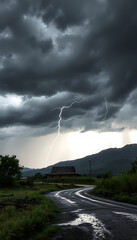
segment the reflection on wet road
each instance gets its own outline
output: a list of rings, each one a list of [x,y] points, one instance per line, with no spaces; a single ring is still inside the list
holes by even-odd
[[[99,239],[105,239],[105,233],[109,234],[110,235],[111,235],[110,231],[107,230],[104,224],[93,215],[85,214],[78,214],[78,218],[77,218],[74,220],[70,222],[58,224],[60,225],[64,225],[62,226],[67,225],[76,226],[87,223],[92,225],[93,231],[93,238],[94,240]]]
[[[59,234],[54,239],[58,240],[59,239],[66,240],[71,239],[75,240],[79,239],[104,240],[137,240],[137,229],[136,225],[137,219],[137,206],[126,204],[116,202],[93,196],[88,193],[91,191],[92,187],[88,188],[81,188],[65,190],[51,193],[46,195],[55,201],[62,211],[60,220],[57,225],[61,226],[61,230]]]
[[[137,214],[133,214],[124,212],[113,212],[116,214],[122,215],[134,221],[137,221]]]
[[[75,202],[62,196],[61,197],[61,193],[63,193],[63,191],[59,192],[58,191],[55,195],[56,197],[62,199],[60,200],[64,200],[70,203],[71,204],[75,204]],[[64,192],[66,191],[65,189]]]

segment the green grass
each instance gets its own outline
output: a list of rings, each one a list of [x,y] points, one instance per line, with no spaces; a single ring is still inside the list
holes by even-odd
[[[74,184],[85,184],[94,185],[96,182],[96,178],[94,177],[82,176],[78,176],[80,177],[61,177],[51,178],[47,179],[47,183],[60,183],[65,184],[63,183]]]
[[[61,187],[57,185],[36,184],[32,187],[25,187],[10,189],[1,189],[0,192],[0,239],[7,240],[25,240],[29,239],[40,240],[49,239],[54,234],[58,227],[51,226],[51,223],[55,220],[58,215],[59,211],[58,207],[54,203],[54,202],[42,195],[42,193],[51,192],[49,191],[59,190]]]
[[[111,198],[116,200],[130,203],[137,204],[137,173],[124,173],[118,176],[114,176],[106,179],[102,179],[97,182],[96,186],[92,191],[93,194],[100,195],[102,196]]]

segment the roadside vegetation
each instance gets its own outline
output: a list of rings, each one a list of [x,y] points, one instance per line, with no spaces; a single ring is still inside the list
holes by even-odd
[[[17,239],[22,240],[26,239],[40,240],[49,239],[50,236],[56,232],[57,227],[51,225],[52,221],[58,216],[59,210],[55,204],[49,199],[41,194],[54,190],[59,190],[60,188],[56,185],[51,186],[46,184],[38,184],[36,183],[32,186],[16,187],[0,189],[0,239],[9,240],[15,240]]]
[[[44,194],[48,192],[69,188],[73,186],[62,184],[48,184],[44,182],[44,178],[39,173],[35,177],[35,181],[31,178],[25,179],[21,179],[21,170],[22,168],[19,164],[19,160],[14,156],[10,157],[8,156],[0,156],[0,239],[7,240],[46,240],[51,239],[52,235],[56,232],[59,227],[51,225],[58,216],[59,211],[60,212],[59,208],[55,205],[53,201],[47,198]]]
[[[111,176],[113,175],[109,172],[106,172],[103,177],[97,181],[96,186],[92,191],[93,194],[100,196],[111,198],[115,200],[135,204],[137,204],[137,158],[131,165],[131,170],[120,175],[116,176]]]

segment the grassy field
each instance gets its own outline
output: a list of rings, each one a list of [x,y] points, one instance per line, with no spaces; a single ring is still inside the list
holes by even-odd
[[[101,179],[97,181],[96,186],[92,191],[92,193],[97,195],[106,197],[111,198],[115,200],[136,204],[137,204],[137,172],[135,173],[124,173],[118,176],[115,176],[104,179]]]
[[[43,240],[48,239],[57,231],[57,227],[50,224],[56,219],[57,215],[58,217],[59,210],[55,204],[49,199],[42,195],[51,191],[65,189],[69,186],[62,186],[55,184],[50,185],[42,183],[35,183],[32,187],[26,186],[7,189],[0,189],[0,239],[5,240],[28,240],[26,239],[33,240]]]
[[[59,183],[66,184],[64,183],[73,184],[83,184],[92,185],[96,184],[97,179],[94,177],[83,176],[80,176],[76,177],[59,177],[55,178],[54,176],[54,178],[50,178],[45,181],[48,183]]]

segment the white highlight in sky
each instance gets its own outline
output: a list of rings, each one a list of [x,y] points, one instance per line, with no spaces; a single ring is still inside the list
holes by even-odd
[[[130,131],[129,134],[130,142],[133,143],[137,143],[137,130],[132,130],[134,131]]]
[[[60,133],[60,135],[54,146],[54,150],[50,153],[48,161],[48,166],[52,164],[56,164],[56,163],[61,161],[72,160],[84,157],[88,155],[95,154],[105,149],[118,147],[117,148],[123,147],[123,140],[123,136],[124,132],[102,132],[101,134],[93,131],[83,132]],[[0,140],[0,151],[3,156],[7,154],[12,155],[17,155],[17,157],[20,161],[20,164],[26,167],[35,168],[41,168],[45,167],[45,155],[49,150],[52,141],[56,137],[57,133],[51,134],[44,136],[30,137],[32,129],[28,127],[21,129],[18,127],[13,128],[9,128],[7,134],[13,136],[13,132],[15,137],[9,138],[10,137]],[[125,145],[133,143],[137,143],[137,131],[130,131],[129,134],[130,137],[127,142],[124,142]],[[0,130],[1,137],[3,134]],[[24,135],[21,135],[23,131]],[[3,130],[7,131],[6,129]]]
[[[99,133],[94,131],[89,131],[87,132],[72,132],[68,134],[69,148],[71,152],[72,158],[73,159],[84,157],[91,154],[97,153],[102,150],[109,148],[113,148],[117,147],[118,148],[123,146],[123,137],[122,133],[116,132],[102,132],[102,134]]]
[[[14,107],[20,106],[20,105],[22,102],[22,96],[20,96],[13,94],[8,94],[5,96],[0,96],[0,106],[4,107],[9,106],[16,106]]]
[[[14,96],[14,95],[10,97],[11,104],[15,106],[19,106],[20,105],[22,101],[21,97],[17,96]]]

